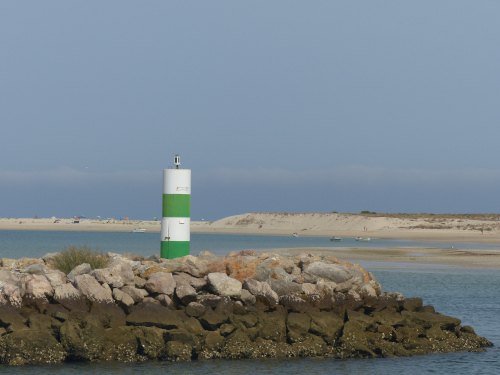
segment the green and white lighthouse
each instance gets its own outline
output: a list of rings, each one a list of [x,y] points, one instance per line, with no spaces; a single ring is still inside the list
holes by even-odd
[[[183,169],[179,169],[180,163],[180,156],[176,155],[174,159],[175,169],[163,169],[163,200],[161,230],[161,258],[171,259],[184,256],[190,254],[190,218],[191,196],[191,170]]]

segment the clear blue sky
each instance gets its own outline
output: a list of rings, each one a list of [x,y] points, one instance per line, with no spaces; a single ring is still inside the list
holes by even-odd
[[[192,220],[211,220],[247,212],[423,212],[444,213],[499,212],[500,54],[500,1],[289,1],[48,1],[1,1],[0,6],[0,196],[0,217],[69,217],[76,215],[146,219],[161,215],[162,170],[173,164],[174,154],[181,154],[182,167],[192,169]]]

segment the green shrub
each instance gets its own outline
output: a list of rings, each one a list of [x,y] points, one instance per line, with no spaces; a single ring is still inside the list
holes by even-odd
[[[105,268],[109,261],[110,260],[103,255],[102,251],[98,252],[96,247],[96,251],[93,251],[86,245],[78,247],[76,246],[66,246],[60,253],[60,254],[53,258],[53,267],[67,274],[73,270],[77,266],[86,263],[90,264],[91,269],[100,269]]]

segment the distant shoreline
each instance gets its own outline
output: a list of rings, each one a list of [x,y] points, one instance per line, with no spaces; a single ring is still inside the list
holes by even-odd
[[[198,221],[191,221],[191,233],[201,233],[263,235],[277,235],[288,236],[295,232],[300,236],[321,237],[367,237],[385,239],[396,239],[435,242],[465,242],[485,244],[500,244],[500,220],[486,220],[480,214],[468,219],[468,215],[415,216],[403,217],[389,214],[385,216],[380,214],[372,215],[325,213],[294,214],[284,213],[249,213],[228,217],[214,222]],[[74,219],[18,218],[0,218],[0,230],[38,230],[61,231],[129,232],[139,228],[153,233],[161,231],[161,221],[80,219],[76,224]]]
[[[499,244],[499,250],[461,250],[449,248],[443,249],[425,247],[375,248],[349,248],[337,247],[328,249],[328,245],[323,248],[292,248],[270,249],[265,252],[290,253],[294,254],[302,252],[334,256],[344,261],[355,262],[365,261],[377,262],[444,265],[465,267],[500,268],[500,231],[496,222],[460,219],[459,226],[454,227],[449,223],[457,219],[439,220],[442,229],[414,228],[422,224],[414,219],[404,220],[387,217],[366,217],[361,215],[331,214],[296,214],[252,213],[225,218],[214,222],[197,221],[191,222],[191,233],[250,235],[268,235],[289,236],[296,231],[299,237],[327,237],[336,236],[345,238],[366,237],[385,239],[396,239],[431,242],[438,242],[490,244]],[[52,219],[12,219],[0,218],[0,230],[88,231],[99,232],[129,232],[137,228],[146,229],[146,232],[159,233],[161,229],[161,221],[120,220],[103,220],[85,219],[73,224],[74,219],[59,219],[57,223]],[[476,229],[468,229],[482,227],[491,229],[482,233]]]

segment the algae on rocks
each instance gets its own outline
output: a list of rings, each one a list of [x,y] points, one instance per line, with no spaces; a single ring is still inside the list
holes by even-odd
[[[66,273],[54,268],[53,253],[41,259],[2,259],[0,265],[0,362],[14,365],[52,363],[71,361],[129,361],[158,360],[181,361],[198,359],[321,356],[346,358],[401,357],[435,352],[480,351],[492,344],[484,338],[477,336],[471,326],[461,326],[461,320],[436,313],[432,306],[424,306],[421,297],[406,298],[400,293],[383,293],[374,276],[359,266],[340,261],[332,257],[318,257],[306,254],[290,257],[273,254],[257,254],[249,250],[242,252],[232,252],[222,259],[204,251],[197,257],[190,256],[169,260],[154,256],[146,258],[134,255],[106,254],[102,268],[96,268],[84,263],[76,265]]]

